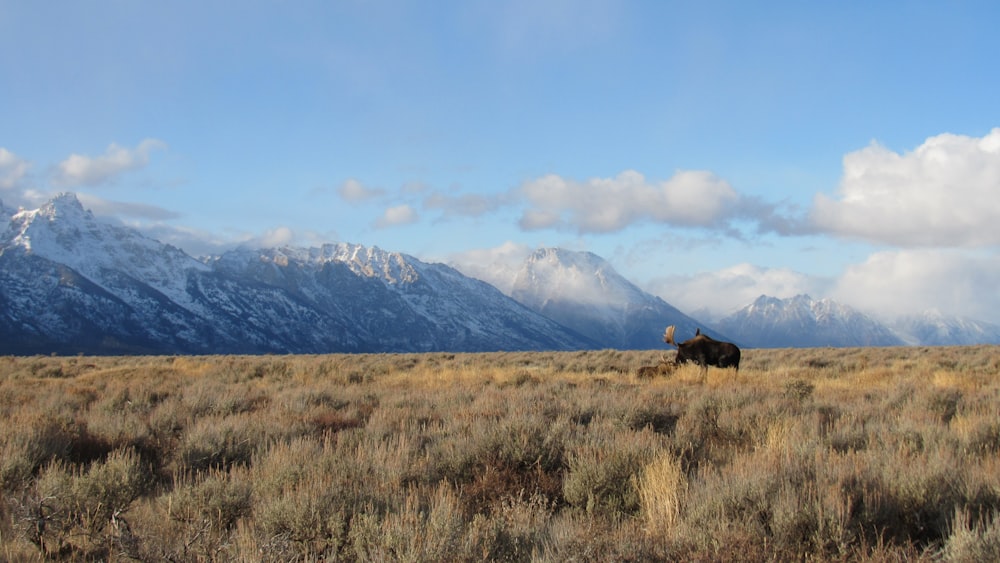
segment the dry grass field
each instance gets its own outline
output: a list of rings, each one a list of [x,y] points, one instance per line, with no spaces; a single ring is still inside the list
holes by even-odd
[[[0,560],[325,561],[765,561],[780,560],[889,561],[1000,561],[1000,347],[936,348],[748,350],[740,372],[689,367],[651,377],[637,376],[640,367],[657,364],[660,352],[618,352],[285,356],[0,358]]]

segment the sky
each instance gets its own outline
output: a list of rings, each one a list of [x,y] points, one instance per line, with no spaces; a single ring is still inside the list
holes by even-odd
[[[375,0],[200,2],[111,0],[38,2],[0,0],[0,198],[7,207],[35,208],[56,193],[73,191],[96,215],[124,223],[200,257],[242,246],[314,245],[345,241],[409,254],[427,262],[444,262],[481,277],[518,261],[540,246],[597,253],[633,282],[684,311],[714,318],[731,312],[761,296],[830,298],[882,317],[932,310],[1000,323],[1000,33],[1000,6],[994,2],[700,2],[580,0]]]

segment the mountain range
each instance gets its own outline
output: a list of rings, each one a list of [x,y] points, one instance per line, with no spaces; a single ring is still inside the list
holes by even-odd
[[[868,346],[1000,342],[1000,326],[934,314],[908,316],[888,326],[838,303],[801,296],[785,300],[765,296],[710,327],[629,282],[596,254],[554,248],[538,249],[515,270],[495,270],[481,282],[448,265],[426,263],[408,255],[345,242],[312,248],[235,249],[218,256],[197,259],[126,226],[97,219],[71,194],[61,194],[37,209],[15,211],[0,204],[0,229],[8,222],[0,238],[0,353],[179,354],[478,351],[511,350],[646,349],[666,347],[661,338],[665,325],[677,325],[680,338],[692,336],[697,329],[748,347],[824,346]]]
[[[872,318],[849,307],[828,299],[815,300],[807,295],[799,295],[784,300],[768,296],[761,296],[752,303],[718,322],[717,327],[737,340],[744,346],[752,348],[771,347],[777,342],[786,347],[807,347],[830,346],[837,347],[860,346],[889,346],[904,345],[903,340],[887,327]]]
[[[71,194],[62,194],[38,209],[15,213],[0,240],[0,353],[80,353],[109,354],[142,353],[288,353],[579,349],[598,347],[597,343],[517,303],[488,284],[463,275],[449,266],[426,264],[410,256],[343,243],[310,249],[238,249],[200,261],[175,248],[146,237],[133,229],[99,221]]]

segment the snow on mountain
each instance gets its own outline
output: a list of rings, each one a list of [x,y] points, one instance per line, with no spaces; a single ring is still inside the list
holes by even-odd
[[[181,305],[192,306],[185,290],[189,271],[206,271],[208,267],[176,248],[145,237],[133,229],[98,221],[92,214],[84,209],[74,194],[64,192],[36,210],[26,210],[15,214],[0,244],[11,250],[18,249],[27,254],[37,256],[71,268],[96,284],[110,290],[119,285],[121,276],[139,280]]]
[[[465,276],[449,266],[425,263],[411,256],[355,244],[340,243],[311,248],[240,249],[199,261],[178,249],[146,237],[133,229],[98,220],[71,194],[62,194],[37,209],[17,211],[0,206],[0,353],[284,353],[466,351],[618,348],[623,349],[662,348],[663,327],[673,324],[681,341],[699,329],[747,347],[933,345],[1000,343],[1000,326],[928,312],[892,322],[892,329],[851,308],[826,299],[815,300],[803,294],[786,300],[764,296],[715,325],[721,335],[621,277],[604,259],[590,253],[551,248],[537,250],[515,269],[498,269],[490,278],[494,285]]]
[[[525,350],[594,348],[596,343],[524,307],[487,284],[466,277],[447,266],[423,263],[409,256],[356,245],[342,244],[306,249],[236,250],[206,261],[196,260],[178,249],[146,237],[132,229],[96,220],[72,194],[62,194],[38,209],[14,213],[0,239],[0,353],[283,353]]]
[[[207,317],[207,309],[186,289],[193,278],[208,272],[210,268],[173,247],[145,237],[134,230],[96,220],[91,213],[85,211],[73,194],[62,194],[37,209],[21,211],[12,216],[0,240],[0,351],[7,353],[193,353],[206,353],[214,350],[257,351],[248,342],[262,339],[235,332],[232,320]]]
[[[762,295],[752,303],[716,323],[718,329],[729,335],[740,345],[752,348],[787,347],[809,347],[890,346],[905,344],[891,330],[872,318],[847,306],[828,299],[813,300],[809,295],[799,295],[786,300]]]
[[[906,344],[913,345],[962,345],[985,344],[1000,344],[1000,325],[961,317],[945,315],[938,311],[931,310],[920,314],[904,316],[894,320],[889,325]]]
[[[454,351],[572,349],[597,347],[595,343],[520,305],[486,283],[467,277],[445,265],[424,263],[411,256],[358,245],[340,243],[307,249],[287,248],[231,251],[216,259],[213,267],[228,278],[266,284],[289,294],[334,318],[348,319],[360,349],[421,351],[444,350]]]
[[[623,349],[648,349],[664,347],[662,335],[666,326],[677,325],[679,335],[694,335],[696,329],[705,327],[659,298],[643,291],[616,272],[608,262],[595,254],[555,248],[543,248],[532,253],[514,273],[509,285],[511,297],[533,310],[601,343],[603,347]]]

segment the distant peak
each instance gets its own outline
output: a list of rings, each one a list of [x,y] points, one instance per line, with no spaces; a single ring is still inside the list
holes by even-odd
[[[815,301],[809,294],[799,294],[789,298],[780,298],[763,294],[754,300],[753,304],[757,306],[771,304],[789,304],[806,302],[807,303],[811,303]]]
[[[75,193],[69,192],[64,192],[57,195],[51,199],[39,209],[44,214],[50,216],[75,216],[92,215],[89,211],[85,210]]]
[[[574,266],[601,267],[607,264],[606,260],[591,252],[587,251],[576,251],[555,247],[546,247],[535,250],[528,259],[529,262],[534,262],[549,261],[558,263],[565,266]]]
[[[767,295],[766,294],[762,294],[753,301],[752,305],[760,307],[771,304],[782,303],[780,302],[784,301],[776,297]]]

